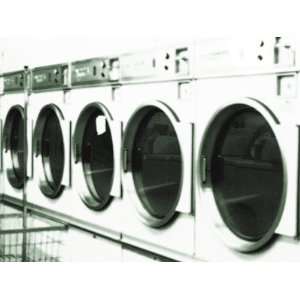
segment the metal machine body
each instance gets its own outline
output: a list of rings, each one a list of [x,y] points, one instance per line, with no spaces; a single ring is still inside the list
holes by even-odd
[[[28,204],[43,210],[47,209],[57,213],[62,213],[72,206],[72,199],[70,196],[71,184],[70,151],[71,125],[69,117],[69,112],[65,105],[65,101],[68,90],[68,64],[58,65],[39,67],[32,70],[31,79],[31,93],[29,97],[27,111],[27,125],[28,151],[27,172],[28,180],[26,188],[26,199]]]
[[[117,100],[119,112],[124,125],[124,135],[122,151],[122,175],[123,193],[122,242],[176,260],[191,258],[194,253],[194,235],[195,219],[194,215],[192,182],[194,113],[195,109],[194,86],[191,69],[193,57],[192,49],[187,46],[120,56],[120,80],[121,86]]]
[[[214,43],[204,46],[200,44],[196,54],[198,63],[196,72],[198,105],[197,110],[198,117],[196,123],[194,169],[196,220],[196,257],[201,260],[216,261],[238,260],[242,261],[255,260],[299,260],[298,248],[299,226],[298,214],[299,176],[299,96],[298,92],[299,80],[299,70],[296,65],[295,47],[280,40],[275,39]]]
[[[23,196],[25,179],[26,165],[26,150],[27,144],[25,136],[25,104],[27,96],[27,72],[23,70],[14,72],[3,74],[3,94],[1,97],[1,110],[0,114],[1,118],[0,124],[1,132],[1,148],[2,152],[1,159],[1,166],[3,177],[3,188],[2,193],[8,198],[14,201],[23,201]]]
[[[117,61],[113,58],[95,58],[82,61],[76,61],[71,64],[71,83],[72,89],[66,100],[66,104],[68,108],[72,122],[71,160],[72,174],[72,204],[65,214],[77,220],[84,227],[116,240],[120,240],[122,227],[121,220],[121,205],[122,199],[121,176],[122,123],[119,117],[120,108],[114,99],[114,92],[117,87],[118,76],[116,68]]]

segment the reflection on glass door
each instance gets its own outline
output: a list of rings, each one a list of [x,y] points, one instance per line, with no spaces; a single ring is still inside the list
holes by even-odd
[[[227,226],[238,236],[246,240],[253,241],[261,239],[270,229],[278,214],[282,200],[283,188],[283,166],[281,154],[277,140],[270,126],[260,113],[250,108],[245,108],[230,116],[223,125],[217,136],[216,143],[213,150],[213,155],[211,169],[211,177],[213,190],[219,210]]]
[[[153,108],[146,114],[140,123],[134,139],[132,157],[132,169],[135,186],[141,201],[143,205],[150,215],[162,219],[175,210],[180,194],[182,175],[182,158],[178,138],[171,122],[163,111]]]
[[[64,167],[64,143],[62,130],[59,119],[57,115],[54,110],[49,108],[45,113],[45,121],[42,133],[41,142],[41,152],[44,171],[45,176],[48,186],[49,196],[54,196],[61,187],[61,183],[63,175]],[[37,126],[40,126],[39,122],[37,122]]]
[[[25,157],[24,152],[25,152],[24,119],[24,111],[22,107],[16,106],[11,109],[8,114],[4,128],[4,132],[5,142],[6,151],[10,151],[10,162],[7,162],[7,173],[10,184],[14,187],[18,189],[22,189],[24,185],[25,171]]]
[[[114,167],[114,159],[113,152],[114,154],[112,135],[108,122],[102,112],[98,109],[94,109],[85,120],[84,129],[81,146],[83,170],[87,185],[93,199],[91,199],[87,204],[92,207],[95,200],[98,203],[106,203],[109,199],[113,181]],[[78,122],[82,122],[80,118]]]

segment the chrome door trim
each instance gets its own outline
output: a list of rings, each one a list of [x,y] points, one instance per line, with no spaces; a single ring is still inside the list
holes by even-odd
[[[125,131],[122,150],[123,164],[123,185],[134,205],[138,216],[145,225],[155,228],[159,228],[167,225],[168,224],[181,213],[179,206],[184,202],[188,202],[188,205],[181,205],[182,207],[187,206],[191,207],[192,195],[192,190],[189,191],[188,199],[186,199],[186,195],[183,191],[185,185],[190,186],[191,184],[192,170],[188,170],[187,166],[190,164],[186,162],[188,154],[190,163],[192,160],[192,153],[185,153],[185,149],[182,144],[184,142],[180,140],[181,135],[178,130],[178,125],[182,124],[177,114],[166,104],[163,101],[155,100],[142,103],[135,110],[128,121]],[[162,219],[152,216],[144,207],[137,193],[131,169],[132,167],[131,158],[131,149],[140,123],[146,114],[154,108],[156,108],[162,111],[167,117],[173,126],[177,135],[182,159],[182,169],[180,189],[178,198],[172,210],[166,217]],[[189,128],[192,130],[191,125]],[[128,155],[124,155],[125,152]],[[124,161],[125,158],[128,161]]]
[[[38,178],[39,184],[40,189],[44,195],[51,199],[54,199],[59,197],[63,191],[65,187],[62,182],[63,176],[62,177],[60,185],[56,188],[52,187],[50,182],[49,182],[45,173],[43,158],[41,151],[41,145],[42,137],[44,130],[45,124],[47,120],[47,111],[52,110],[58,118],[63,137],[64,138],[63,132],[63,128],[65,119],[63,113],[57,105],[53,104],[49,104],[42,107],[40,111],[36,120],[34,129],[32,143],[33,141],[33,154],[34,160],[33,164],[35,169],[37,169]],[[65,164],[66,159],[68,159],[68,154],[64,153],[64,160],[63,173],[66,171]],[[65,145],[66,141],[63,139],[64,147],[64,151],[65,153]],[[46,168],[50,168],[50,166],[46,164]]]
[[[244,98],[236,101],[231,101],[220,106],[211,117],[204,134],[198,154],[197,160],[196,185],[198,190],[197,192],[200,197],[200,201],[205,201],[206,207],[209,207],[209,213],[211,214],[213,225],[223,241],[227,246],[239,252],[246,253],[257,251],[270,242],[275,236],[283,214],[286,202],[286,198],[289,180],[289,174],[287,168],[286,154],[283,150],[282,139],[282,134],[279,128],[281,126],[279,122],[265,105],[258,100],[250,98]],[[216,119],[221,116],[224,111],[239,105],[243,106],[247,106],[259,112],[263,116],[270,126],[277,140],[280,149],[283,165],[283,176],[284,180],[283,185],[283,191],[281,199],[281,205],[276,218],[267,234],[258,241],[246,241],[234,234],[227,226],[223,220],[216,203],[212,188],[208,178],[203,178],[203,171],[201,163],[205,157],[206,165],[210,163],[209,155],[218,131],[219,126],[223,123],[226,117],[224,114],[224,119],[218,120],[218,127],[212,127],[216,125]],[[204,177],[208,177],[206,173]]]
[[[21,119],[25,122],[25,114],[24,107],[18,104],[16,104],[10,108],[6,116],[2,132],[3,146],[3,161],[5,161],[5,168],[8,181],[13,188],[20,190],[24,187],[25,174],[26,162],[26,152],[24,148],[24,170],[23,179],[16,179],[17,176],[15,172],[15,168],[16,164],[19,164],[18,158],[16,157],[16,153],[11,153],[11,142],[10,142],[12,127],[13,126],[12,122],[9,123],[10,120],[8,119],[13,111],[17,111],[21,115]],[[23,146],[26,147],[26,141]]]
[[[89,104],[84,107],[81,112],[77,121],[72,139],[72,145],[74,156],[74,173],[73,175],[76,181],[75,187],[79,196],[85,205],[91,209],[98,211],[104,210],[110,203],[114,197],[121,197],[120,161],[115,160],[117,159],[120,160],[119,156],[117,152],[120,151],[116,142],[116,136],[114,136],[113,127],[116,121],[114,120],[112,115],[108,108],[101,102],[97,101]],[[110,185],[110,196],[101,203],[94,198],[89,187],[87,181],[92,179],[86,177],[84,172],[81,151],[81,147],[85,129],[86,123],[91,114],[96,111],[100,111],[104,116],[107,122],[111,132],[114,155],[113,154],[114,163],[113,170],[112,181]],[[119,190],[115,187],[119,184]],[[92,200],[93,205],[89,204]],[[121,122],[120,124],[120,131],[121,129]]]

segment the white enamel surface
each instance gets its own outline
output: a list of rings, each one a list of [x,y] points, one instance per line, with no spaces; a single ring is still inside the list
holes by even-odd
[[[80,166],[75,165],[73,147],[73,137],[78,118],[83,109],[89,104],[94,103],[103,104],[108,110],[114,119],[110,124],[112,132],[114,145],[119,149],[121,141],[121,123],[115,111],[115,105],[111,99],[111,88],[85,88],[72,90],[66,97],[65,110],[69,111],[69,120],[71,120],[72,135],[71,144],[71,160],[72,180],[71,187],[68,191],[68,195],[63,198],[64,205],[58,203],[52,205],[52,209],[58,211],[66,216],[71,218],[76,223],[80,225],[116,239],[120,239],[121,217],[121,204],[122,200],[120,199],[121,193],[120,170],[120,152],[116,151],[115,156],[115,165],[116,171],[114,175],[114,181],[111,195],[116,196],[112,201],[103,211],[94,211],[88,208],[82,201],[79,194],[81,190],[86,190],[87,186]]]
[[[110,195],[119,198],[121,197],[122,190],[121,175],[121,158],[122,136],[122,123],[119,121],[111,121],[110,124],[110,128],[113,140],[114,152],[114,160],[115,164],[114,171],[114,175],[112,187]]]
[[[284,257],[293,260],[299,260],[300,256],[297,253],[297,242],[293,240],[297,233],[297,191],[298,169],[298,132],[296,119],[300,119],[295,114],[297,107],[295,104],[298,99],[291,99],[287,100],[277,97],[276,82],[276,76],[272,75],[268,76],[245,77],[233,78],[223,78],[199,81],[198,88],[198,99],[205,99],[209,104],[205,106],[207,113],[203,114],[203,106],[199,103],[197,110],[197,114],[202,115],[202,121],[197,118],[198,126],[196,126],[195,153],[196,155],[195,160],[199,165],[199,154],[204,132],[200,125],[207,125],[219,109],[230,103],[242,101],[248,98],[254,98],[262,102],[280,121],[280,125],[274,123],[273,119],[266,109],[259,105],[255,104],[254,107],[272,124],[272,128],[279,142],[285,163],[286,181],[286,189],[284,210],[275,232],[280,236],[278,240],[269,247],[263,247],[264,250],[249,254],[241,254],[235,247],[241,250],[248,245],[242,245],[241,240],[234,241],[232,234],[227,236],[228,230],[226,227],[223,231],[221,225],[216,227],[215,219],[218,213],[215,206],[215,202],[211,192],[207,193],[199,186],[199,167],[195,167],[195,179],[196,235],[196,255],[198,259],[220,261],[233,260],[241,260],[245,261],[250,260],[280,260]]]
[[[187,172],[185,179],[185,185],[183,189],[184,197],[181,198],[178,210],[183,211],[172,223],[165,227],[159,229],[151,228],[143,223],[137,211],[136,204],[133,198],[138,198],[135,189],[132,189],[132,183],[128,187],[124,181],[125,175],[123,173],[123,180],[124,196],[122,213],[123,233],[123,241],[147,249],[151,250],[163,255],[167,255],[170,257],[178,255],[193,255],[194,251],[194,229],[195,221],[193,213],[191,212],[192,192],[190,188],[191,184],[191,177]],[[184,160],[192,162],[191,141],[192,127],[191,125],[194,121],[194,103],[191,92],[191,98],[178,99],[178,87],[177,83],[169,82],[167,83],[138,85],[126,86],[122,87],[120,103],[124,109],[122,115],[124,122],[124,130],[132,115],[138,107],[151,103],[155,105],[156,101],[160,101],[164,107],[164,105],[168,106],[177,114],[180,121],[177,128],[179,135],[179,142],[184,144],[183,149]]]

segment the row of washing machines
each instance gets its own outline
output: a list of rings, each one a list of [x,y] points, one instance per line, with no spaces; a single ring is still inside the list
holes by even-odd
[[[77,226],[130,245],[176,260],[224,261],[229,260],[300,260],[299,228],[299,147],[300,143],[299,72],[297,65],[297,49],[279,37],[262,40],[213,40],[187,45],[110,57],[95,58],[63,64],[38,67],[2,75],[4,89],[0,100],[2,193],[6,200],[22,205],[24,200],[31,209],[49,213]]]

